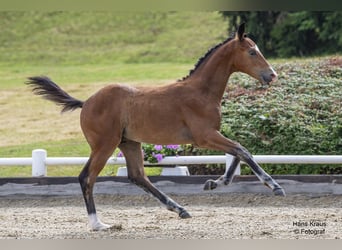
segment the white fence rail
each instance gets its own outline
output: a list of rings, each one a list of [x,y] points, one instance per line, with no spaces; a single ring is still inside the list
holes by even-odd
[[[89,157],[47,157],[47,153],[46,150],[40,149],[32,150],[32,157],[12,158],[0,158],[0,166],[9,166],[32,165],[32,177],[47,176],[47,165],[85,165]],[[258,163],[279,164],[342,164],[342,155],[255,155],[254,158]],[[145,165],[180,165],[201,164],[225,164],[229,166],[233,156],[226,155],[189,156],[165,157],[163,160],[156,164],[145,162]],[[108,159],[107,164],[122,165],[126,164],[124,157],[112,157]],[[239,174],[239,168],[235,174]]]

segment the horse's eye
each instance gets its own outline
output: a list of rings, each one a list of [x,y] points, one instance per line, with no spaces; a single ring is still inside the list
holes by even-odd
[[[248,53],[252,56],[255,56],[257,54],[256,51],[257,50],[252,49],[248,51],[250,52]]]

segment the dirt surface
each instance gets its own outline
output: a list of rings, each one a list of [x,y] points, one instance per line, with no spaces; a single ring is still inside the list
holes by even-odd
[[[342,239],[342,195],[322,195],[318,196],[302,195],[290,195],[285,198],[259,194],[212,194],[190,195],[172,195],[172,198],[185,207],[192,214],[192,219],[180,219],[177,214],[166,210],[154,199],[147,195],[102,195],[95,196],[99,217],[106,223],[114,225],[111,230],[99,232],[89,230],[85,207],[81,196],[34,196],[20,195],[0,197],[0,238],[59,239],[179,239],[270,239],[278,238],[285,239]]]

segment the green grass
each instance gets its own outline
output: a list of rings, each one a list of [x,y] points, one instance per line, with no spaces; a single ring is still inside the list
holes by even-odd
[[[57,157],[61,156],[65,157],[80,156],[89,156],[90,151],[88,145],[85,140],[81,138],[82,139],[73,139],[57,141],[49,142],[41,141],[43,142],[36,142],[28,144],[22,145],[17,145],[4,147],[0,147],[0,153],[1,157],[30,157],[32,153],[32,149],[37,149],[41,148],[47,150],[48,156],[53,157]]]
[[[150,84],[158,84],[162,81],[179,79],[186,75],[198,58],[204,54],[207,49],[223,40],[227,36],[226,32],[227,22],[216,12],[76,12],[0,12],[0,90],[21,86],[28,76],[37,75],[48,75],[62,84],[79,83],[86,84],[90,83],[127,82]]]
[[[191,64],[181,63],[172,63],[166,62],[164,63],[125,64],[123,63],[113,63],[113,65],[89,65],[63,66],[57,65],[56,67],[48,66],[34,66],[26,65],[13,67],[8,65],[0,65],[0,90],[6,90],[20,87],[20,89],[23,89],[24,83],[29,76],[41,75],[47,75],[62,86],[74,84],[89,84],[98,83],[102,84],[117,83],[141,84],[148,85],[154,85],[174,81],[187,75],[192,66]]]
[[[205,49],[223,40],[226,36],[227,22],[216,12],[84,12],[0,12],[0,45],[1,62],[14,66],[23,64],[30,65],[66,65],[103,64],[110,65],[114,62],[130,63],[171,62],[191,62],[203,54]]]

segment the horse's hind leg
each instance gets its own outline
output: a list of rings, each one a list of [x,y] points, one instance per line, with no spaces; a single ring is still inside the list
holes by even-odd
[[[127,166],[128,174],[128,179],[135,184],[158,199],[161,203],[165,205],[168,210],[176,212],[182,218],[191,218],[190,214],[182,207],[165,194],[156,188],[149,180],[144,171],[143,160],[141,148],[141,144],[137,142],[127,140],[127,141],[122,142],[119,146],[125,157]]]
[[[93,197],[93,189],[96,179],[98,175],[105,165],[108,159],[113,152],[117,144],[113,143],[107,144],[103,143],[100,148],[93,150],[89,159],[79,176],[79,180],[81,187],[86,206],[88,214],[90,226],[93,230],[102,230],[110,228],[110,226],[103,223],[98,219],[96,212],[95,205]]]
[[[221,176],[216,180],[208,180],[206,181],[204,186],[204,190],[212,190],[216,188],[220,185],[222,184],[227,185],[231,183],[233,179],[234,175],[235,172],[240,162],[240,160],[236,157],[234,157],[233,160],[228,168],[226,168],[225,174]]]

